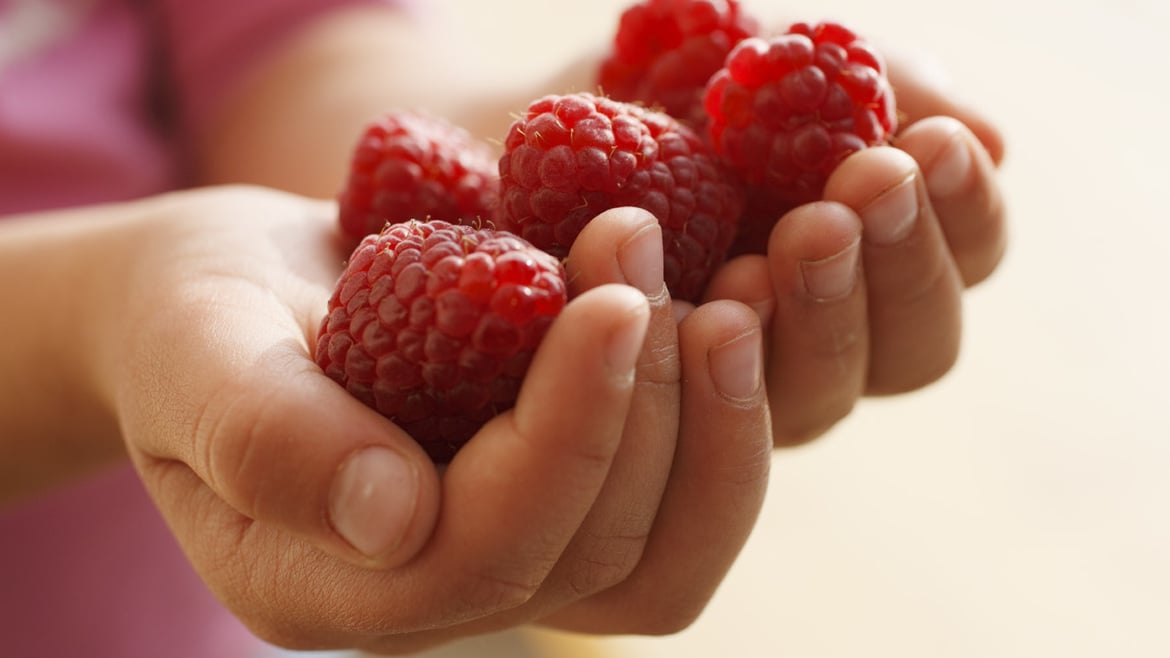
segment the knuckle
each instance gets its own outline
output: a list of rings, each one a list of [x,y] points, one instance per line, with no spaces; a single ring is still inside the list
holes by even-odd
[[[905,271],[903,276],[892,286],[886,289],[881,296],[884,303],[904,308],[920,307],[934,303],[945,293],[950,283],[952,267],[939,250],[937,257],[931,258],[919,268],[913,268]]]
[[[623,565],[592,559],[580,559],[575,562],[567,577],[566,584],[573,599],[581,599],[606,589],[620,582],[630,573]]]
[[[255,517],[260,503],[258,489],[246,485],[260,480],[250,476],[260,472],[265,468],[260,450],[263,437],[271,420],[265,412],[269,406],[260,400],[253,404],[243,404],[257,392],[241,390],[239,381],[230,381],[220,386],[200,411],[194,428],[195,467],[213,489],[244,514]]]
[[[864,333],[855,321],[845,320],[820,327],[819,331],[811,333],[808,338],[808,345],[809,353],[818,358],[826,360],[840,360],[855,352],[861,346]]]
[[[573,596],[580,599],[610,588],[623,582],[632,574],[639,561],[648,538],[648,534],[643,533],[629,536],[617,535],[602,537],[595,536],[591,538],[589,547],[584,556],[573,561],[566,578],[566,585]]]
[[[534,578],[526,579],[505,575],[495,571],[483,571],[472,575],[463,580],[464,586],[459,589],[451,614],[456,619],[467,620],[479,618],[517,608],[525,604],[533,598],[540,587],[541,581]]]
[[[263,484],[273,480],[273,464],[280,462],[276,458],[289,442],[289,430],[284,406],[277,403],[282,389],[278,386],[256,382],[254,378],[236,376],[221,383],[198,411],[193,427],[194,467],[208,485],[241,513],[254,518],[280,513],[289,492]],[[283,358],[281,351],[268,355],[272,358]]]

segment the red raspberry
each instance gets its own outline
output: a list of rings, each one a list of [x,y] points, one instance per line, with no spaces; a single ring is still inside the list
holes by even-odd
[[[387,113],[366,127],[354,148],[348,180],[340,196],[340,222],[344,233],[357,241],[367,235],[378,233],[385,224],[427,217],[471,225],[489,215],[498,189],[494,155],[488,145],[472,138],[468,132],[439,118],[408,112]]]
[[[365,237],[354,252],[331,297],[316,345],[315,360],[325,373],[361,401],[397,423],[417,440],[437,462],[446,462],[488,419],[512,406],[533,353],[566,301],[565,273],[559,262],[512,234],[436,221],[388,225],[382,233]]]
[[[496,218],[499,228],[511,231],[557,257],[564,257],[586,223],[605,210],[622,206],[638,206],[656,215],[662,227],[664,246],[664,277],[671,294],[680,299],[697,300],[713,270],[721,263],[735,232],[743,194],[697,134],[665,114],[589,94],[549,96],[534,101],[523,116],[512,124],[505,142],[505,152],[499,161],[501,204]]]
[[[604,93],[617,100],[642,102],[652,106],[659,106],[667,113],[693,126],[701,126],[706,120],[702,105],[703,89],[710,76],[722,67],[727,54],[741,39],[758,34],[759,26],[756,19],[744,13],[738,0],[644,0],[628,8],[621,16],[611,52],[600,68],[598,82]]]
[[[797,23],[785,34],[768,40],[753,37],[741,41],[729,55],[725,66],[710,79],[703,103],[710,118],[708,129],[715,150],[745,178],[752,206],[760,210],[763,221],[774,221],[787,207],[821,198],[827,176],[850,152],[885,143],[896,127],[895,101],[882,58],[870,45],[844,26],[828,22],[815,25]]]

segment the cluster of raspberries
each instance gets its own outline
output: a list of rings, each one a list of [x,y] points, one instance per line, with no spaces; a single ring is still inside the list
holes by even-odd
[[[794,24],[784,33],[767,38],[737,0],[643,0],[623,12],[610,52],[597,71],[597,92],[547,96],[533,101],[503,136],[503,154],[440,118],[413,112],[391,112],[368,125],[354,147],[348,180],[339,198],[340,227],[357,245],[330,299],[314,352],[323,371],[362,401],[402,426],[439,462],[447,461],[486,421],[512,405],[528,365],[548,326],[568,301],[563,261],[583,227],[602,211],[621,206],[639,206],[657,217],[662,227],[665,283],[674,298],[699,302],[714,271],[733,253],[762,251],[772,225],[792,206],[820,198],[827,176],[849,153],[885,142],[896,126],[894,99],[881,57],[852,31],[837,23]]]

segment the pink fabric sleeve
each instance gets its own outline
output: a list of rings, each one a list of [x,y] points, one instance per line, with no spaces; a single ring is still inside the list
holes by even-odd
[[[164,41],[160,45],[169,55],[170,75],[181,119],[188,130],[198,128],[240,81],[249,68],[280,43],[323,13],[355,6],[378,5],[411,11],[421,4],[418,0],[156,0]]]

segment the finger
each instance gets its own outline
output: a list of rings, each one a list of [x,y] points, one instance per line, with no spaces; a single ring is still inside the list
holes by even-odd
[[[523,605],[468,623],[457,630],[462,635],[488,632],[530,621],[623,580],[636,565],[652,525],[668,477],[678,431],[680,365],[677,344],[677,326],[671,311],[671,301],[663,279],[662,234],[656,217],[638,208],[619,208],[602,213],[588,223],[577,238],[565,263],[572,297],[613,282],[637,286],[647,298],[650,314],[646,337],[636,365],[633,391],[620,443],[604,483],[577,531],[534,596]]]
[[[431,581],[420,594],[432,602],[428,622],[432,624],[479,618],[523,605],[539,590],[597,500],[623,440],[623,431],[634,390],[634,375],[651,315],[644,296],[628,286],[606,285],[587,291],[575,298],[552,325],[528,370],[515,408],[490,422],[457,455],[445,473],[442,515],[431,544],[416,563]]]
[[[638,287],[647,298],[650,310],[649,326],[635,372],[634,389],[620,447],[603,488],[585,520],[549,579],[549,583],[525,610],[530,619],[622,581],[636,565],[652,525],[670,471],[679,425],[680,369],[677,326],[672,311],[672,302],[663,279],[663,248],[661,227],[654,215],[637,208],[619,208],[602,213],[587,224],[573,246],[566,264],[573,294],[609,283],[623,283]]]
[[[706,604],[745,543],[762,505],[771,459],[770,427],[762,373],[762,332],[755,312],[741,303],[722,301],[699,306],[679,326],[683,367],[682,417],[679,441],[667,489],[638,567],[621,583],[543,620],[550,625],[583,632],[658,634],[674,632],[690,624]]]
[[[788,213],[773,230],[768,249],[769,275],[775,296],[776,309],[771,329],[771,350],[768,357],[768,390],[776,445],[793,446],[820,436],[849,413],[865,390],[870,352],[866,283],[860,274],[862,224],[860,218],[849,208],[838,203],[824,202],[801,206]]]
[[[898,147],[910,154],[919,164],[924,174],[930,197],[951,251],[966,285],[973,285],[985,279],[995,270],[1006,249],[1007,237],[1004,201],[992,161],[971,132],[959,121],[945,117],[931,117],[909,126],[898,139]]]
[[[961,278],[950,254],[916,162],[904,152],[890,147],[876,147],[858,152],[846,159],[828,179],[824,198],[849,206],[860,216],[863,224],[861,248],[867,298],[867,311],[870,341],[867,391],[876,395],[914,390],[937,379],[950,369],[957,357],[961,327],[960,308]]]
[[[968,127],[985,148],[992,162],[997,165],[1004,161],[1005,143],[1002,133],[987,117],[971,106],[956,99],[952,91],[941,66],[934,57],[924,53],[894,48],[884,48],[888,69],[888,76],[894,91],[899,112],[903,114],[902,125],[907,127],[922,119],[933,116],[948,116],[957,119]]]

